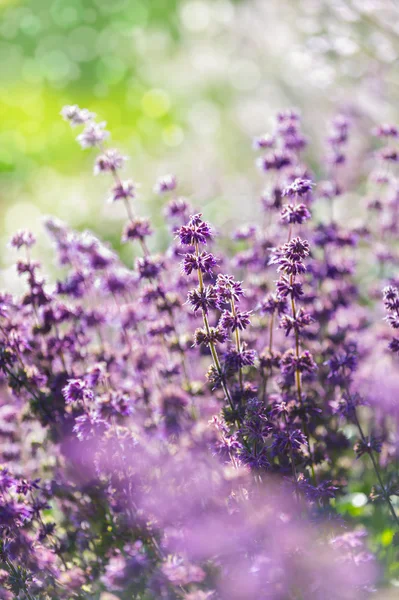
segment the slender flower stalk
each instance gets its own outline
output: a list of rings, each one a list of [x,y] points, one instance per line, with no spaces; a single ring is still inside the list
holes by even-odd
[[[209,341],[209,347],[212,355],[213,363],[219,377],[225,395],[233,412],[235,410],[229,390],[226,383],[222,368],[216,348],[214,340],[212,338],[211,329],[209,323],[207,311],[202,307],[202,318]],[[200,294],[203,295],[205,290],[203,279],[203,274],[200,266],[197,270],[198,281]],[[195,241],[195,253],[198,263],[199,261],[200,254],[199,247],[199,242]]]
[[[288,242],[282,247],[281,254],[276,257],[276,262],[280,263],[279,271],[285,274],[278,287],[285,297],[290,296],[291,318],[283,316],[281,320],[282,327],[286,330],[287,336],[292,328],[294,330],[295,344],[294,350],[295,356],[295,366],[294,373],[297,397],[299,405],[303,406],[301,364],[300,331],[313,321],[312,317],[302,310],[297,311],[296,300],[302,293],[302,289],[296,280],[298,274],[303,273],[306,269],[302,262],[309,254],[309,243],[298,238],[292,238],[293,223],[300,225],[308,220],[311,216],[306,204],[297,204],[297,198],[306,197],[311,191],[313,184],[310,180],[298,178],[284,190],[283,196],[294,199],[294,203],[286,205],[283,209],[281,215],[282,221],[289,224]],[[306,418],[303,423],[303,427],[309,451],[311,473],[314,486],[317,482],[314,466],[314,459],[310,441],[310,434]]]
[[[73,126],[86,123],[86,128],[77,139],[83,148],[90,147],[97,147],[102,153],[96,158],[94,173],[110,173],[114,182],[110,198],[111,202],[122,200],[129,220],[123,237],[124,241],[138,240],[145,260],[151,260],[151,254],[145,238],[152,233],[148,220],[135,217],[131,204],[132,199],[136,198],[136,184],[131,180],[122,180],[119,173],[127,159],[118,150],[106,148],[104,143],[108,136],[108,132],[102,126],[96,130],[96,124],[93,120],[95,116],[88,111],[83,111],[76,110],[68,111],[66,107],[62,114],[67,121]],[[179,343],[178,349],[187,389],[191,389],[185,354]],[[156,186],[156,192],[163,193],[176,187],[176,181],[172,176]],[[173,329],[178,336],[172,308],[168,305],[167,310],[171,320]],[[159,271],[156,277],[161,285],[163,285],[162,275]],[[164,334],[162,337],[166,353],[168,350]],[[129,334],[124,330],[125,339],[129,341]],[[149,276],[149,282],[153,281],[155,277]]]
[[[235,334],[236,348],[238,353],[242,352],[241,351],[241,349],[240,336],[239,330],[238,326],[235,330]],[[230,302],[231,310],[233,317],[236,318],[237,316],[234,298],[232,298]],[[243,376],[242,367],[240,364],[239,371],[239,380],[241,391],[242,393],[243,389]]]
[[[386,503],[398,529],[399,533],[399,518],[392,504],[388,490],[384,483],[377,460],[376,460],[373,449],[373,444],[367,439],[365,435],[357,414],[356,407],[354,407],[353,414],[356,425],[359,431],[362,443],[362,452],[364,448],[364,450],[369,456],[371,461],[379,484],[381,489],[383,498]]]

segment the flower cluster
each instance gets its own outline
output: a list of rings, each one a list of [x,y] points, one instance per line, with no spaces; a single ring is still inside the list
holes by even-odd
[[[129,248],[124,263],[116,250],[89,231],[76,231],[54,218],[45,223],[59,265],[56,280],[45,276],[31,232],[19,230],[11,239],[12,252],[18,253],[17,272],[22,281],[22,293],[0,293],[0,598],[36,600],[102,597],[104,592],[121,599],[208,600],[361,599],[371,596],[376,582],[398,576],[394,547],[399,535],[397,462],[399,413],[396,406],[399,314],[399,284],[395,241],[399,230],[399,181],[391,168],[396,150],[392,145],[378,149],[365,205],[367,226],[340,219],[340,197],[351,190],[355,177],[345,178],[345,166],[351,166],[349,143],[353,126],[345,114],[334,119],[328,139],[328,159],[318,167],[327,179],[318,181],[302,158],[309,140],[302,132],[300,115],[292,109],[277,114],[274,130],[253,142],[266,184],[258,206],[263,215],[219,242],[220,250],[214,255],[215,232],[202,213],[178,194],[178,181],[172,174],[161,177],[153,187],[171,233],[166,251],[154,253],[153,224],[141,212],[139,185],[125,174],[127,156],[108,146],[109,132],[90,110],[68,105],[61,114],[72,127],[82,127],[77,142],[96,153],[93,172],[109,178],[109,199],[125,208],[126,219],[120,240]],[[373,132],[382,143],[394,143],[399,134],[394,126],[380,125]],[[372,514],[385,526],[383,535],[369,526]],[[367,520],[357,510],[367,503]]]

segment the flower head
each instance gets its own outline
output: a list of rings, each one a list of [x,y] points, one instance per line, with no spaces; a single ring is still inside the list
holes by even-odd
[[[32,247],[36,242],[36,238],[30,231],[26,230],[20,230],[13,235],[10,242],[11,246],[19,249],[24,246],[28,248]]]
[[[202,214],[198,213],[198,214],[191,216],[188,224],[181,227],[178,231],[178,236],[182,245],[188,245],[190,246],[198,244],[206,244],[212,237],[212,232],[209,223],[202,220]]]
[[[152,230],[149,219],[137,217],[127,223],[124,229],[122,237],[122,241],[126,242],[134,240],[144,240],[148,236],[152,234]]]
[[[210,310],[219,308],[220,304],[219,298],[216,290],[214,286],[208,285],[202,289],[198,288],[189,291],[187,297],[187,301],[191,306],[194,312],[201,310],[204,314],[208,314]]]
[[[87,382],[82,379],[70,379],[67,385],[63,388],[62,392],[66,402],[69,403],[90,400],[93,398],[93,394],[88,386]]]
[[[81,134],[77,136],[77,140],[83,149],[97,146],[106,140],[109,136],[109,132],[105,130],[106,122],[97,123],[89,121]]]
[[[236,281],[234,277],[230,275],[219,274],[216,281],[216,288],[218,296],[221,302],[229,302],[233,300],[238,302],[243,295],[244,295],[244,291],[242,287],[242,282]]]
[[[121,154],[118,150],[114,149],[106,149],[104,153],[98,156],[95,163],[94,170],[95,175],[102,173],[109,172],[114,172],[122,168],[127,158]]]
[[[76,105],[65,105],[62,109],[60,114],[64,119],[69,122],[72,127],[84,124],[94,119],[96,115],[87,109],[81,109]]]
[[[110,198],[109,199],[110,202],[114,202],[120,200],[127,200],[130,198],[135,198],[137,189],[137,185],[131,180],[127,180],[123,181],[119,181],[113,186]]]
[[[294,197],[302,196],[306,194],[311,191],[315,184],[309,179],[296,178],[292,184],[291,184],[283,190],[283,196]]]
[[[302,224],[311,218],[311,214],[308,208],[303,204],[294,205],[292,204],[287,204],[282,208],[281,215],[281,222],[288,224]]]
[[[158,194],[163,194],[172,191],[176,188],[177,184],[176,178],[172,175],[169,174],[162,177],[160,177],[154,187],[154,192]]]
[[[181,265],[183,274],[190,275],[194,271],[200,270],[203,274],[212,274],[214,268],[217,264],[217,261],[213,254],[204,251],[197,255],[192,253],[189,253],[185,255]]]

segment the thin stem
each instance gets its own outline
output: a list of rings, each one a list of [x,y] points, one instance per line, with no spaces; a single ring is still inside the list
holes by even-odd
[[[304,420],[303,425],[304,433],[307,441],[310,460],[310,466],[313,484],[316,486],[317,482],[314,466],[314,461],[313,454],[310,443],[310,435],[307,423]],[[302,395],[301,372],[297,367],[295,373],[296,389],[300,406],[302,403]],[[300,353],[299,332],[295,327],[295,353],[297,361],[298,361]],[[295,321],[297,313],[296,308],[295,300],[293,292],[291,292],[291,307],[293,320]],[[290,223],[288,235],[288,242],[290,242],[292,235],[292,223]],[[293,289],[294,277],[291,273],[290,278],[290,283],[291,289]],[[294,200],[294,204],[296,204],[297,199],[295,195]]]
[[[240,336],[238,328],[236,328],[235,331],[236,348],[238,353],[240,353],[241,349]],[[242,368],[240,365],[239,372],[239,380],[241,391],[242,393],[243,389],[243,377]],[[233,298],[231,298],[231,307],[232,313],[234,317],[236,316],[236,312],[235,303]]]
[[[132,223],[134,222],[134,216],[131,208],[130,203],[128,198],[124,198],[124,202],[129,221]],[[151,254],[148,247],[144,239],[140,237],[139,242],[143,252],[144,256],[147,257]],[[118,181],[119,179],[120,178],[116,176]]]
[[[262,400],[264,404],[266,398],[267,386],[269,378],[272,374],[272,370],[273,368],[271,363],[267,373],[265,376],[263,369],[262,370],[263,385],[262,394]],[[273,311],[271,315],[269,329],[269,346],[268,348],[270,356],[270,362],[272,358],[273,340],[273,334],[274,322],[275,312]]]
[[[235,411],[231,396],[229,391],[224,380],[223,374],[220,362],[214,342],[211,339],[211,334],[208,317],[204,310],[202,310],[203,321],[209,341],[209,345],[214,365],[221,379],[222,387],[228,401],[233,412]],[[203,277],[200,267],[197,271],[200,292],[202,293],[204,289]],[[197,241],[195,247],[195,251],[197,259],[199,256],[199,246]]]
[[[188,371],[185,359],[185,355],[184,351],[180,348],[180,344],[178,342],[179,351],[181,358],[182,367],[184,375],[185,381],[186,386],[189,392],[191,389],[191,384],[188,375]],[[124,198],[124,203],[126,210],[127,216],[131,223],[135,222],[134,221],[134,215],[128,198]],[[143,238],[138,240],[139,241],[143,254],[146,258],[150,256],[150,252],[148,246]],[[176,325],[173,316],[173,310],[170,308],[168,308],[168,312],[171,319],[172,325],[178,340],[178,335]],[[117,183],[122,183],[117,172],[114,168],[112,172],[114,178]],[[160,283],[162,283],[162,278],[160,273],[158,278]],[[165,336],[162,337],[165,343]],[[151,277],[149,281],[152,281]]]
[[[376,474],[378,481],[383,493],[384,498],[388,505],[390,511],[399,530],[399,518],[391,502],[390,497],[384,484],[382,478],[379,467],[372,450],[370,448],[368,453],[372,462],[374,470]],[[355,422],[357,426],[362,440],[367,447],[367,440],[357,415],[356,408],[354,410],[354,416]]]
[[[267,385],[268,381],[268,377],[269,376],[265,375],[264,369],[262,369],[262,401],[264,404],[266,399]]]
[[[313,484],[317,486],[316,474],[315,474],[313,453],[311,448],[310,441],[310,435],[307,423],[305,420],[303,424],[305,436],[307,441],[310,459],[310,466],[312,477]],[[295,373],[296,386],[298,398],[299,403],[302,404],[302,397],[301,374],[299,368],[296,368]],[[296,327],[295,330],[295,352],[296,358],[298,361],[300,353],[299,333]],[[297,312],[296,309],[294,294],[291,292],[291,302],[292,316],[295,322]],[[294,278],[292,274],[290,276],[290,283],[291,289],[294,282]]]
[[[301,374],[298,368],[296,368],[295,373],[296,384],[298,399],[301,404],[302,401],[301,376]],[[297,329],[295,327],[295,350],[296,358],[299,359],[300,348],[299,345],[299,334]],[[292,316],[295,322],[296,316],[296,308],[295,301],[293,293],[291,293],[291,304]],[[294,281],[293,275],[290,275],[290,285],[292,289]]]
[[[292,443],[290,441],[290,455],[291,465],[293,476],[294,477],[296,490],[297,490],[298,482],[297,473],[294,459]],[[288,422],[286,414],[284,412],[284,418],[286,426],[288,427]]]
[[[270,323],[269,340],[269,352],[272,353],[273,343],[273,336],[274,320],[275,312],[273,311],[271,315]]]

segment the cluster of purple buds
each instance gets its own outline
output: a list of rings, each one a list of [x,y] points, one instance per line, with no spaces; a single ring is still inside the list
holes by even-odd
[[[10,245],[21,253],[16,268],[26,287],[21,295],[0,295],[0,470],[0,597],[33,599],[112,596],[172,600],[242,600],[294,598],[367,598],[375,580],[375,562],[361,528],[347,532],[346,508],[353,500],[367,503],[367,515],[387,520],[387,540],[399,523],[396,504],[397,413],[393,401],[399,339],[394,336],[384,354],[388,330],[376,317],[382,286],[387,320],[394,333],[399,327],[399,294],[395,268],[395,237],[399,227],[399,190],[394,173],[377,174],[370,183],[381,186],[372,206],[383,218],[369,227],[340,223],[324,205],[350,189],[340,166],[346,161],[350,121],[341,115],[334,120],[328,141],[331,160],[316,172],[326,171],[326,181],[316,184],[304,161],[305,137],[298,112],[289,110],[278,114],[273,131],[254,140],[266,187],[262,197],[262,220],[241,225],[217,257],[213,252],[215,233],[200,211],[179,195],[175,175],[161,176],[151,189],[165,201],[164,216],[173,235],[165,253],[152,254],[153,223],[142,215],[137,183],[123,174],[127,157],[107,144],[109,134],[91,111],[68,105],[61,114],[74,127],[81,125],[80,146],[95,149],[94,173],[110,177],[110,201],[118,201],[127,212],[121,241],[135,244],[134,257],[122,261],[115,250],[91,233],[75,231],[53,218],[45,223],[61,267],[55,281],[44,277],[40,263],[33,259],[35,238],[29,231],[16,232]],[[370,248],[377,261],[377,285],[370,291],[367,253]],[[379,542],[371,528],[372,543],[387,565],[393,553]],[[395,126],[381,125],[375,133],[382,140],[398,138]],[[386,148],[380,157],[385,167],[395,159],[395,149]],[[350,508],[351,520],[359,525],[364,516]],[[375,399],[386,394],[391,413]]]
[[[386,319],[392,329],[395,330],[399,329],[399,291],[396,287],[392,286],[388,286],[384,288],[383,293],[384,304],[388,314],[386,317]],[[389,349],[394,353],[399,353],[399,337],[393,337],[389,344]]]

